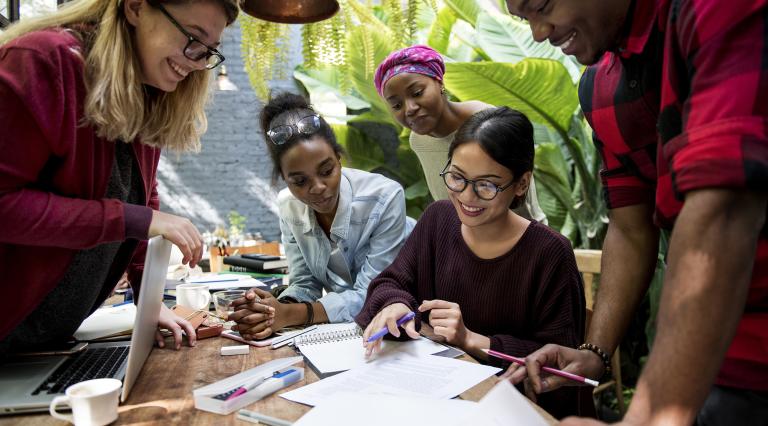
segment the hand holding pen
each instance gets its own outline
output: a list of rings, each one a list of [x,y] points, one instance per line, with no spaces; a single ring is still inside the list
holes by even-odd
[[[369,357],[380,349],[382,337],[388,333],[396,337],[400,337],[400,326],[404,329],[407,335],[413,339],[417,339],[420,337],[416,329],[414,318],[415,314],[408,306],[402,303],[395,303],[384,308],[376,315],[366,329],[363,335],[363,340],[366,351],[365,356]]]

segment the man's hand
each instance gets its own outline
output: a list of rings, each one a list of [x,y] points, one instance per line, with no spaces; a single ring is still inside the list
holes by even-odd
[[[526,377],[530,379],[534,392],[539,393],[551,391],[563,386],[573,386],[582,385],[581,383],[558,376],[552,375],[542,371],[540,367],[547,366],[589,378],[598,379],[604,373],[604,366],[601,358],[591,351],[574,349],[553,344],[548,344],[525,358],[526,363],[524,367],[513,363],[501,377],[503,379],[508,379],[514,384],[521,383]]]
[[[366,343],[369,337],[379,331],[382,327],[386,326],[391,334],[396,337],[400,336],[399,328],[396,323],[399,319],[411,311],[410,307],[402,303],[395,303],[385,307],[377,314],[366,328],[363,335],[363,343],[366,349],[365,357],[369,357],[376,353],[380,348],[382,338],[370,343]],[[418,339],[420,336],[415,327],[415,320],[411,319],[402,326],[406,332],[407,335],[413,339]]]
[[[270,336],[273,332],[281,329],[286,325],[280,315],[282,308],[282,304],[268,292],[257,288],[254,288],[247,291],[244,297],[236,300],[232,302],[235,311],[229,315],[228,320],[238,323],[234,328],[247,340],[259,340]]]
[[[161,307],[158,323],[158,329],[156,332],[156,340],[159,347],[161,348],[165,347],[165,339],[159,329],[163,328],[167,329],[173,333],[174,341],[176,350],[180,349],[182,342],[182,329],[187,336],[189,346],[194,347],[196,344],[196,332],[191,323],[173,313],[168,307],[163,304]]]
[[[203,239],[197,228],[193,225],[189,219],[166,213],[157,210],[153,210],[148,235],[150,238],[158,235],[161,235],[179,248],[183,255],[182,263],[187,264],[191,267],[195,267],[201,259],[203,250]]]

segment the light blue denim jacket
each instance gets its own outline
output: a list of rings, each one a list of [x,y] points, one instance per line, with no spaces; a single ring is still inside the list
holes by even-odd
[[[289,264],[290,285],[279,297],[291,297],[299,301],[317,301],[322,303],[330,322],[350,322],[361,309],[365,299],[369,282],[392,263],[410,232],[415,224],[414,220],[406,217],[404,192],[401,185],[381,175],[342,167],[339,203],[329,236],[337,245],[345,260],[353,282],[347,283],[327,270],[331,253],[331,244],[318,223],[314,212],[311,208],[293,196],[287,188],[278,194],[278,201],[282,241]],[[323,288],[328,294],[322,296]]]

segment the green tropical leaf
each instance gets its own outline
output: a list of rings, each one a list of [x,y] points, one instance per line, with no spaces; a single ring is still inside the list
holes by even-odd
[[[370,103],[360,98],[350,94],[344,94],[339,90],[338,73],[336,69],[312,70],[297,68],[293,74],[294,78],[301,82],[309,94],[311,98],[330,93],[332,93],[344,102],[348,109],[353,110],[360,110],[367,109],[371,107]]]
[[[548,125],[565,137],[571,124],[571,118],[578,105],[577,93],[568,73],[562,64],[554,60],[542,59],[526,59],[514,65],[505,63],[446,63],[445,85],[450,92],[460,100],[478,100],[497,106],[506,105],[523,112],[532,121]]]
[[[428,45],[444,55],[448,55],[448,50],[452,29],[458,18],[451,8],[445,8],[441,9],[431,27],[427,41],[427,45]]]
[[[378,144],[371,140],[361,132],[350,126],[342,124],[331,124],[338,142],[345,150],[347,154],[344,160],[345,166],[367,171],[371,171],[379,168],[384,165],[384,156]]]
[[[535,153],[535,159],[534,176],[536,180],[538,200],[548,219],[549,223],[554,229],[561,230],[566,222],[566,217],[570,214],[569,207],[574,204],[571,198],[571,185],[568,173],[570,169],[558,145],[550,142],[536,144]]]
[[[461,19],[469,23],[474,27],[476,24],[477,18],[482,9],[476,0],[444,0],[444,3],[453,10],[456,15]]]
[[[352,29],[348,36],[348,59],[350,69],[349,73],[352,85],[362,98],[371,104],[372,109],[378,114],[389,114],[387,106],[377,93],[373,82],[375,66],[385,59],[388,54],[397,48],[396,42],[383,33],[372,32],[362,26]],[[372,60],[372,64],[368,62],[368,55]]]
[[[423,178],[415,183],[409,186],[405,190],[405,199],[409,200],[425,196],[429,194],[429,189],[427,184],[426,179]]]
[[[517,63],[526,58],[543,58],[556,60],[565,66],[569,73],[573,82],[578,82],[582,72],[582,68],[573,57],[566,55],[559,49],[546,42],[538,43],[533,38],[529,25],[517,18],[494,11],[484,11],[479,14],[477,22],[478,44],[488,55],[495,62]]]

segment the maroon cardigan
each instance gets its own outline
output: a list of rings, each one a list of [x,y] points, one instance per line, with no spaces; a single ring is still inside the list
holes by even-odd
[[[356,320],[362,327],[367,326],[378,312],[387,305],[399,302],[408,305],[415,312],[423,300],[440,299],[459,304],[466,328],[489,337],[491,349],[523,358],[549,342],[574,348],[582,341],[585,324],[585,301],[582,284],[570,243],[566,238],[537,222],[532,222],[515,246],[508,253],[493,259],[480,259],[468,248],[461,234],[461,223],[450,201],[438,201],[428,207],[394,262],[369,284],[367,299]],[[568,387],[539,396],[539,404],[557,418],[569,415],[594,415],[590,391]],[[489,358],[489,364],[505,368],[509,365],[495,358]],[[428,319],[428,312],[417,316],[417,324]]]
[[[97,137],[93,128],[82,124],[86,92],[83,80],[84,67],[81,43],[71,33],[55,30],[29,33],[0,47],[0,150],[0,295],[0,311],[3,315],[0,331],[1,340],[28,315],[59,282],[76,252],[104,243],[129,239],[146,240],[153,210],[159,207],[156,186],[156,173],[161,150],[134,141],[133,145],[144,184],[145,206],[129,205],[113,199],[103,199],[114,159],[114,143]],[[134,257],[130,272],[131,282],[139,285],[147,242],[142,240],[135,249],[118,253],[102,293],[108,294],[110,281],[113,286]]]

